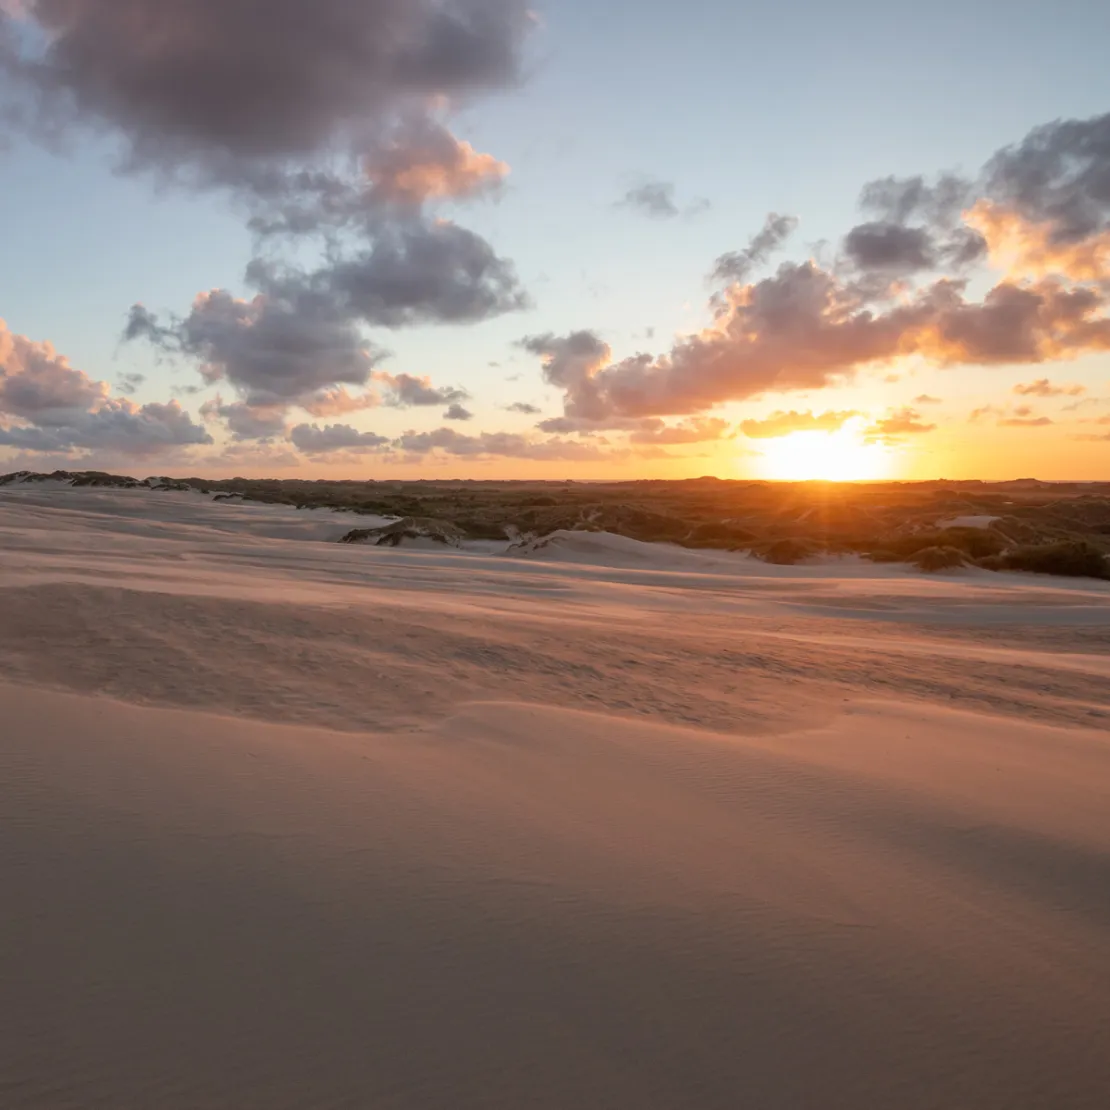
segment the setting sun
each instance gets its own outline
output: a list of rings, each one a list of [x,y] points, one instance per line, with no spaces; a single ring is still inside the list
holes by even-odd
[[[820,479],[835,481],[871,480],[887,477],[889,473],[891,452],[883,443],[865,440],[860,433],[864,421],[852,420],[836,431],[799,431],[765,441],[761,448],[762,459],[760,469],[765,477],[776,480],[797,481]]]

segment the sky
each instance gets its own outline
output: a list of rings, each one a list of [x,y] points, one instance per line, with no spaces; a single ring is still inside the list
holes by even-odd
[[[802,0],[758,7],[720,0],[526,4],[520,0],[0,0],[0,470],[105,469],[135,474],[381,478],[981,478],[1110,479],[1110,67],[1110,8],[1101,3],[939,2],[931,6]]]

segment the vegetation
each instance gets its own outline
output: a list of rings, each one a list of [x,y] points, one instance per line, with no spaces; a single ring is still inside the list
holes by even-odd
[[[952,546],[933,546],[919,550],[913,554],[909,561],[919,569],[926,572],[936,572],[963,567],[967,564],[967,557],[964,551]]]
[[[879,562],[906,563],[932,569],[969,564],[991,569],[1105,578],[1110,542],[1110,483],[1045,483],[1030,479],[996,483],[941,481],[914,483],[780,483],[702,479],[605,483],[458,481],[320,481],[234,478],[220,481],[199,478],[139,480],[100,473],[58,473],[36,476],[88,486],[195,490],[211,496],[352,514],[352,529],[380,527],[383,518],[421,533],[466,540],[515,541],[544,537],[558,530],[605,531],[644,541],[751,553],[771,563],[788,564],[816,557],[857,555]],[[0,479],[0,484],[35,480],[23,472]],[[360,542],[399,542],[394,532]]]
[[[1110,563],[1105,552],[1093,543],[1080,540],[1038,545],[1026,545],[1014,548],[995,557],[999,564],[997,569],[1014,570],[1071,577],[1110,578]],[[993,559],[990,569],[995,569]]]

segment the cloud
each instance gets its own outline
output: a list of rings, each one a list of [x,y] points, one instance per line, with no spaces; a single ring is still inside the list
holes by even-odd
[[[365,386],[370,378],[377,354],[351,320],[336,312],[334,304],[299,287],[243,300],[222,289],[198,295],[188,316],[163,324],[142,306],[132,307],[124,339],[146,338],[164,349],[196,360],[207,383],[227,381],[251,407],[310,402],[319,395],[333,395],[337,385]]]
[[[953,174],[942,174],[934,184],[927,183],[921,175],[905,178],[888,177],[871,181],[864,186],[860,195],[860,207],[873,215],[881,222],[902,225],[916,219],[932,226],[949,227],[956,223],[972,189],[972,182]]]
[[[170,447],[212,444],[212,437],[193,421],[177,402],[151,403],[138,407],[125,398],[108,399],[92,412],[74,414],[63,422],[38,425],[0,427],[0,446],[10,446],[38,452],[70,452],[76,450],[107,450],[131,456],[142,457],[158,454]]]
[[[1045,279],[1034,283],[1000,282],[980,301],[968,300],[964,281],[943,278],[909,292],[893,303],[875,302],[845,279],[811,262],[782,264],[774,275],[748,285],[734,284],[715,301],[716,322],[704,331],[678,340],[668,353],[655,357],[641,354],[611,363],[608,348],[592,331],[532,338],[523,345],[542,358],[545,380],[564,391],[564,415],[600,421],[613,416],[642,416],[693,413],[767,392],[821,388],[851,379],[861,368],[914,354],[944,366],[1034,364],[1110,349],[1110,304],[1102,290]]]
[[[120,375],[117,381],[116,386],[119,392],[129,395],[133,395],[146,380],[145,374],[137,373],[125,373]]]
[[[262,441],[284,436],[286,428],[286,407],[280,404],[272,406],[256,405],[252,406],[241,402],[225,403],[218,397],[201,405],[200,415],[208,421],[222,420],[236,441]]]
[[[324,0],[260,5],[257,0],[163,0],[155,5],[119,0],[28,0],[24,16],[33,26],[0,60],[0,83],[16,91],[32,132],[67,124],[122,139],[127,170],[149,170],[180,187],[225,189],[247,210],[253,232],[314,237],[318,265],[276,261],[270,252],[248,266],[246,297],[221,289],[201,293],[185,316],[163,319],[136,305],[125,333],[197,362],[206,382],[225,381],[247,407],[301,404],[316,412],[345,387],[365,387],[376,355],[360,328],[479,322],[530,304],[512,265],[480,235],[422,210],[435,200],[458,200],[496,191],[509,167],[455,136],[442,118],[461,98],[517,81],[524,39],[535,20],[522,0]]]
[[[717,280],[731,282],[742,282],[747,280],[755,269],[764,264],[785,242],[792,234],[798,225],[798,221],[795,217],[772,212],[768,214],[761,230],[752,237],[747,246],[738,251],[723,254],[717,258],[712,276]]]
[[[438,406],[469,400],[469,395],[464,390],[450,387],[435,388],[428,377],[417,377],[404,373],[394,375],[384,372],[375,372],[375,380],[384,383],[392,394],[387,403],[400,407]]]
[[[334,406],[352,401],[344,386],[365,389],[382,354],[365,339],[359,324],[376,323],[394,327],[417,322],[468,322],[523,303],[510,266],[493,256],[484,240],[452,224],[414,225],[382,237],[365,256],[336,260],[315,273],[255,262],[248,268],[248,279],[259,292],[248,301],[221,289],[198,295],[188,316],[163,322],[142,306],[133,306],[124,335],[127,340],[145,338],[163,349],[196,362],[206,382],[227,381],[249,406],[298,405],[317,415],[337,414]],[[404,404],[442,404],[466,398],[461,391],[442,391],[421,401],[419,391],[399,397]],[[403,377],[402,391],[418,380]]]
[[[1001,427],[1040,427],[1050,425],[1054,423],[1052,419],[1046,416],[1035,417],[1029,416],[1016,416],[999,419],[998,424]]]
[[[845,238],[845,251],[854,264],[867,269],[886,269],[901,272],[910,272],[929,269],[936,264],[931,237],[927,231],[921,228],[906,227],[896,223],[872,222],[854,227]]]
[[[94,381],[83,372],[71,367],[65,357],[57,353],[49,343],[36,343],[23,336],[12,333],[0,319],[0,413],[44,423],[65,419],[75,413],[82,413],[107,400],[108,388],[106,382]]]
[[[308,159],[330,150],[361,147],[388,116],[404,106],[512,84],[520,73],[520,48],[533,19],[519,0],[320,0],[259,6],[256,0],[161,0],[156,4],[137,4],[130,0],[30,0],[23,6],[39,32],[40,51],[7,58],[8,73],[51,119],[76,119],[106,126],[127,137],[132,163],[177,167],[191,165],[212,177],[235,178],[249,162]]]
[[[777,411],[762,420],[749,419],[740,423],[740,429],[747,438],[759,439],[779,437],[800,431],[810,432],[814,431],[825,432],[835,431],[842,427],[847,421],[860,415],[856,410],[837,411],[828,411],[820,414],[792,411]]]
[[[484,432],[474,435],[467,435],[445,427],[429,432],[408,432],[394,441],[393,446],[400,451],[412,454],[426,455],[437,451],[456,457],[504,457],[544,461],[598,461],[607,457],[606,453],[593,445],[559,439],[534,440],[517,434]]]
[[[331,259],[325,267],[309,272],[255,260],[248,269],[248,281],[264,295],[286,303],[316,302],[336,318],[393,328],[432,323],[472,323],[526,308],[530,303],[511,262],[496,255],[489,243],[476,234],[449,221],[419,220],[380,227],[369,249]]]
[[[1110,113],[1084,120],[1060,120],[1035,128],[1019,143],[1002,149],[993,156],[986,168],[986,195],[1029,225],[1049,228],[1048,243],[1059,246],[1072,245],[1100,237],[1110,228]]]
[[[451,405],[444,414],[444,419],[455,421],[470,421],[473,417],[473,413],[468,410],[461,405],[456,403]]]
[[[924,434],[935,430],[937,425],[924,422],[917,411],[909,407],[904,407],[876,421],[862,432],[864,439],[873,441],[880,440],[888,443],[895,442],[901,437],[908,435]]]
[[[914,404],[920,405],[923,404],[938,404],[942,403],[942,399],[928,394],[921,394],[914,398]]]
[[[507,411],[527,415],[536,415],[540,414],[542,410],[538,406],[525,402],[515,402],[505,407]]]
[[[1110,229],[1105,228],[1082,239],[1059,238],[1059,229],[1051,222],[1031,223],[1019,213],[989,200],[979,200],[965,217],[977,230],[983,239],[992,262],[998,268],[1010,274],[1028,277],[1059,275],[1078,281],[1101,281],[1110,270]]]
[[[311,455],[319,455],[339,451],[361,452],[366,451],[377,451],[389,444],[389,439],[371,432],[362,432],[349,425],[337,424],[321,427],[305,423],[293,427],[289,433],[289,438],[299,450]]]
[[[380,396],[371,389],[353,396],[346,389],[336,386],[316,393],[307,398],[303,398],[298,401],[298,406],[310,415],[319,418],[341,415],[374,407],[380,403]]]
[[[0,320],[0,415],[15,419],[15,424],[0,425],[0,445],[38,452],[69,453],[76,450],[107,450],[131,456],[146,456],[168,448],[212,443],[211,437],[175,401],[137,406],[128,399],[110,397],[107,385],[74,368],[49,343],[37,343],[11,332]]]
[[[979,230],[960,222],[961,213],[973,187],[971,181],[945,173],[934,184],[927,183],[923,177],[899,178],[889,177],[868,183],[861,192],[860,208],[876,217],[851,229],[845,237],[843,245],[846,261],[860,271],[871,274],[910,275],[927,271],[949,269],[957,272],[981,260],[987,252],[987,242]]]
[[[1061,396],[1068,396],[1075,397],[1080,396],[1087,391],[1083,385],[1073,385],[1059,386],[1052,383],[1046,377],[1027,384],[1019,384],[1014,386],[1013,392],[1018,395],[1023,396],[1054,397]]]
[[[642,427],[630,434],[629,441],[634,444],[679,445],[719,440],[725,436],[730,426],[728,421],[720,418],[700,417],[686,420],[676,425],[666,425],[661,421],[650,421],[648,427]]]
[[[657,219],[671,219],[680,215],[680,210],[675,201],[675,184],[660,180],[651,180],[629,190],[618,203],[618,206],[633,209],[649,217]]]
[[[407,128],[367,156],[365,170],[374,198],[387,202],[420,205],[433,198],[464,198],[494,191],[500,187],[509,170],[508,166],[491,155],[477,152],[469,143],[459,140],[440,122],[417,117]]]

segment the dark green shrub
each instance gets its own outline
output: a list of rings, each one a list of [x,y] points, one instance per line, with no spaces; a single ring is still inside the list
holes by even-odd
[[[946,546],[939,546],[922,549],[916,553],[910,561],[922,571],[934,572],[966,566],[967,558],[964,552],[954,547]]]
[[[761,560],[776,565],[793,565],[817,553],[817,549],[812,545],[800,540],[787,538],[776,541],[754,552]]]
[[[1103,552],[1093,544],[1082,540],[1046,544],[1021,546],[1005,553],[1001,558],[1005,569],[1072,577],[1110,578],[1110,567]]]

